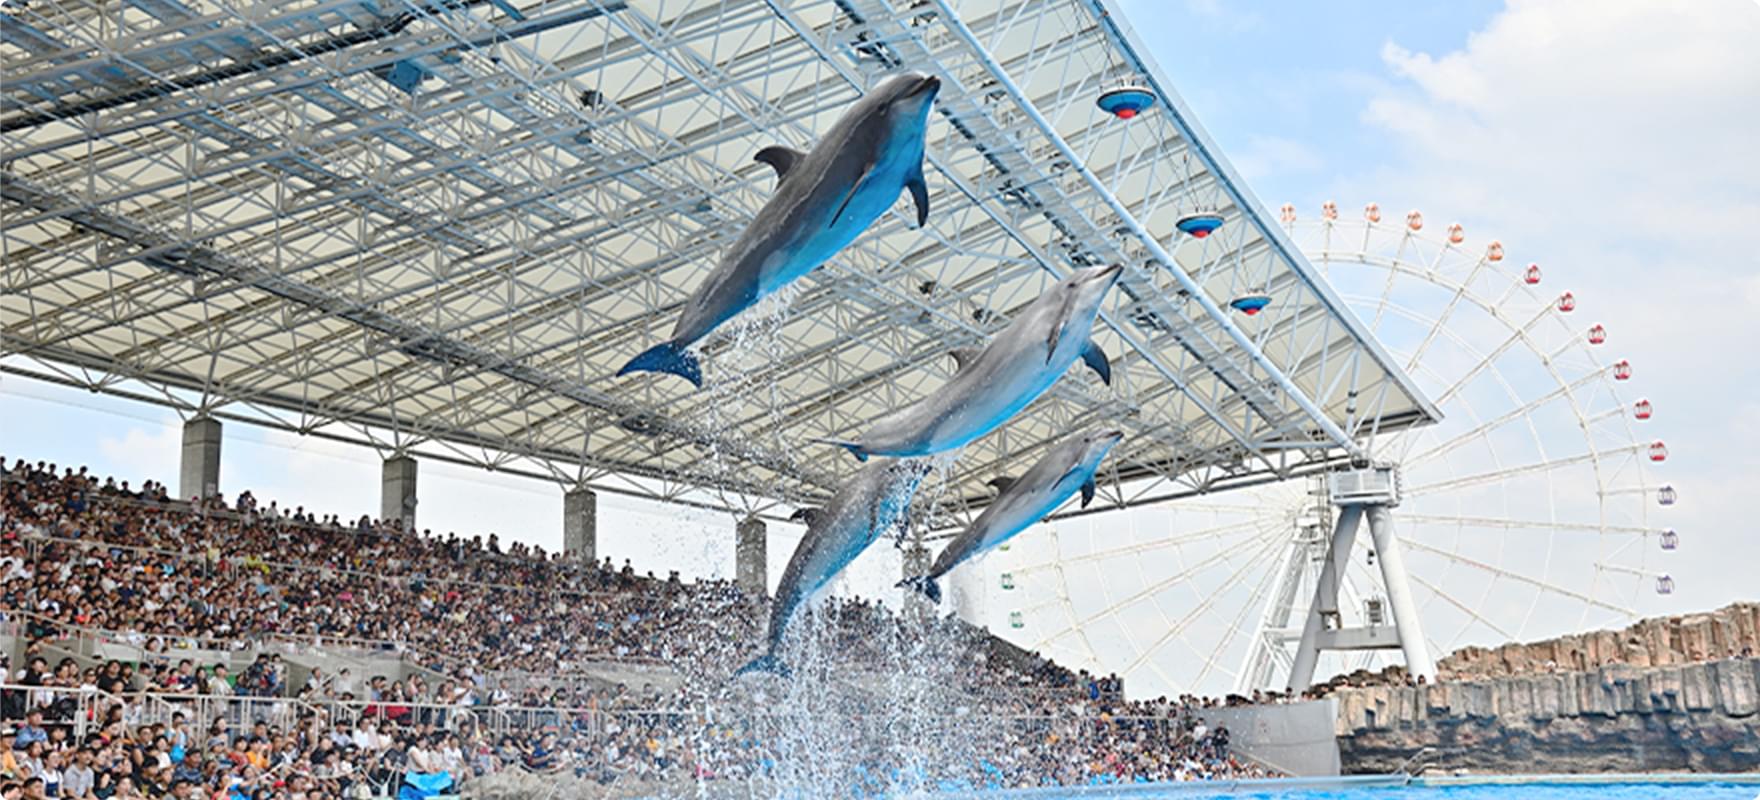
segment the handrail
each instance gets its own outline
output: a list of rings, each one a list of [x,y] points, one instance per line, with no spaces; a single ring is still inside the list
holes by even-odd
[[[0,690],[87,695],[115,702],[162,701],[171,704],[171,710],[182,711],[177,706],[184,703],[240,704],[245,705],[268,704],[318,711],[328,708],[351,711],[362,717],[383,718],[390,709],[417,711],[549,715],[555,717],[661,717],[686,718],[698,716],[703,709],[695,706],[679,707],[624,707],[555,705],[465,704],[397,699],[363,699],[345,700],[326,698],[310,700],[300,698],[169,692],[146,689],[117,694],[93,687],[37,686],[14,683],[0,683]],[[975,716],[990,720],[1016,722],[1065,722],[1120,725],[1149,722],[1159,725],[1178,723],[1191,709],[1181,709],[1167,715],[1076,713],[987,713],[960,715],[952,713],[925,715],[926,718],[969,719]],[[783,712],[755,706],[739,710],[740,716],[757,719],[797,719],[814,716],[804,712]]]
[[[0,606],[0,616],[14,616],[30,618],[50,627],[82,633],[95,641],[126,646],[155,657],[170,657],[171,653],[148,650],[131,640],[156,638],[169,643],[177,643],[180,649],[202,649],[220,652],[237,652],[248,649],[239,647],[240,643],[255,645],[266,643],[299,644],[317,647],[355,647],[378,653],[390,653],[402,659],[407,655],[447,664],[451,668],[468,668],[476,671],[477,665],[467,659],[431,650],[413,642],[357,637],[272,631],[244,632],[235,637],[225,639],[179,634],[113,630],[64,621],[25,609]],[[665,660],[652,656],[603,653],[573,660],[577,662],[604,662],[642,666],[670,666]],[[411,666],[427,669],[425,664],[416,663]],[[200,647],[189,647],[184,643],[196,643]],[[496,671],[481,671],[486,674]]]

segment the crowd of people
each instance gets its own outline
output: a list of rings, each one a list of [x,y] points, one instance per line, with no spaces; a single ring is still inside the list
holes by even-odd
[[[181,502],[152,481],[137,488],[78,470],[19,460],[0,471],[0,613],[27,646],[0,703],[10,739],[0,762],[0,780],[28,797],[196,796],[317,798],[436,792],[512,766],[600,782],[763,778],[786,766],[777,740],[799,730],[767,692],[728,679],[761,640],[767,601],[727,582],[638,575],[628,564],[584,563],[496,537],[439,536],[365,518],[350,522],[241,495]],[[962,710],[904,720],[931,737],[973,740],[953,766],[904,760],[878,744],[850,766],[897,781],[918,772],[967,785],[1030,785],[1262,775],[1229,751],[1227,730],[1203,723],[1204,703],[1192,698],[1126,702],[1117,679],[1086,676],[1010,648],[957,621],[903,613],[876,602],[835,599],[809,616],[821,651],[836,654],[826,678],[854,666],[870,675],[906,674],[933,663],[934,707]],[[299,644],[394,649],[411,664],[405,675],[354,675],[289,664]],[[585,665],[609,660],[655,665],[680,676],[675,687],[634,689],[589,679]],[[135,658],[94,664],[56,645],[76,633],[132,645]],[[827,679],[866,724],[889,717],[884,692]],[[978,719],[996,735],[964,736]],[[204,664],[187,654],[234,651]],[[837,736],[862,734],[862,725],[841,725]],[[850,739],[852,751],[883,736]]]

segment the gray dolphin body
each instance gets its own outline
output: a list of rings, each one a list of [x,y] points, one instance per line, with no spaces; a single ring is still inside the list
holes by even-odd
[[[676,374],[701,387],[701,370],[696,356],[685,350],[723,323],[770,294],[812,271],[852,242],[898,200],[901,190],[909,188],[916,206],[919,225],[926,223],[929,205],[922,169],[927,117],[941,83],[934,77],[908,72],[889,78],[853,104],[807,154],[776,145],[760,151],[755,158],[774,167],[780,179],[777,190],[687,303],[668,340],[634,357],[617,375],[654,370]]]
[[[822,440],[845,448],[864,461],[870,454],[905,457],[934,454],[962,446],[996,429],[1048,389],[1079,357],[1110,383],[1110,368],[1106,355],[1089,337],[1105,293],[1117,281],[1123,267],[1109,266],[1078,270],[1034,301],[980,352],[955,351],[961,368],[949,382],[915,404],[884,416],[856,441]]]
[[[804,509],[795,516],[807,522],[808,529],[786,567],[772,605],[766,653],[739,669],[740,674],[762,670],[786,675],[788,670],[779,658],[780,643],[791,616],[888,529],[904,522],[913,496],[930,467],[928,460],[884,460],[868,465],[838,490],[824,509]]]
[[[991,481],[1002,489],[994,501],[958,536],[942,551],[927,573],[901,581],[898,586],[917,590],[939,604],[941,595],[937,580],[963,562],[998,546],[1049,514],[1079,490],[1082,494],[1082,506],[1086,507],[1096,492],[1094,476],[1106,454],[1124,437],[1120,431],[1106,431],[1069,437],[1052,448],[1050,452],[1018,479],[1000,478]]]

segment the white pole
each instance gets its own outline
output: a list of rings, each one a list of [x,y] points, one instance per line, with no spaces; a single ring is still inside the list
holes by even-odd
[[[1347,565],[1363,512],[1362,506],[1351,505],[1340,508],[1328,555],[1315,588],[1315,597],[1309,608],[1301,639],[1294,657],[1287,688],[1297,691],[1303,690],[1312,684],[1319,654],[1318,637],[1323,628],[1323,612],[1335,612],[1337,608],[1337,596],[1343,570]]]
[[[1408,670],[1414,678],[1422,677],[1428,682],[1434,682],[1436,674],[1420,625],[1416,604],[1409,585],[1401,551],[1395,535],[1391,512],[1386,506],[1374,505],[1368,507],[1369,523],[1389,602]]]

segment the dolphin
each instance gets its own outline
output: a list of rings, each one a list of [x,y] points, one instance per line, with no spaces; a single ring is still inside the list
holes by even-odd
[[[937,580],[960,564],[1001,544],[1049,514],[1079,490],[1084,508],[1091,502],[1096,490],[1094,476],[1105,456],[1125,435],[1120,431],[1111,430],[1070,437],[1057,444],[1039,461],[1018,479],[999,477],[990,482],[1001,490],[995,499],[972,524],[949,544],[925,574],[904,579],[897,586],[914,589],[939,604],[941,593]]]
[[[841,446],[864,462],[869,455],[922,456],[959,448],[997,428],[1047,390],[1079,357],[1110,385],[1110,364],[1105,354],[1091,338],[1091,330],[1106,291],[1118,280],[1123,268],[1117,265],[1080,269],[1038,297],[980,352],[963,348],[952,352],[960,368],[949,382],[915,404],[884,416],[856,441],[818,439],[814,441]]]
[[[836,492],[824,509],[809,508],[796,512],[794,519],[806,522],[808,529],[786,567],[772,605],[766,652],[740,669],[736,675],[760,671],[788,675],[788,669],[779,658],[780,646],[787,624],[797,609],[828,583],[888,529],[904,523],[913,495],[930,469],[930,460],[881,460],[865,467]]]
[[[779,145],[759,150],[754,160],[773,166],[780,180],[776,191],[686,304],[668,340],[635,356],[616,375],[653,370],[678,375],[700,388],[702,380],[698,358],[686,349],[740,312],[818,267],[852,242],[898,200],[901,190],[909,189],[916,207],[918,225],[926,224],[930,206],[922,168],[928,114],[940,86],[939,78],[907,71],[887,79],[854,103],[807,154]]]

